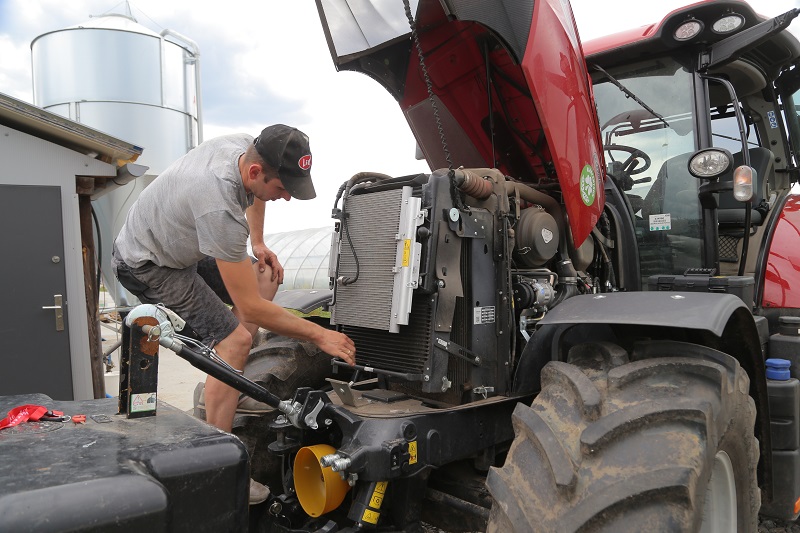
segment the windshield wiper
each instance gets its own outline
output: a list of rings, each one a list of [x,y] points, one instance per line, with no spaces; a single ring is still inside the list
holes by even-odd
[[[632,99],[642,107],[665,124],[666,127],[670,127],[667,121],[644,102],[611,75],[602,68],[595,64],[591,64],[590,67],[602,73],[613,84],[623,92],[627,97]]]

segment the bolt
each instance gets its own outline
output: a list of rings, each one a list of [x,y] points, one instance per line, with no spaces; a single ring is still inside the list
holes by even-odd
[[[328,426],[332,425],[333,422],[332,419],[328,419],[330,418],[326,419],[325,419],[324,423],[327,427]]]
[[[340,458],[341,457],[337,454],[331,454],[323,456],[320,460],[320,462],[321,466],[325,467],[329,467],[333,465],[336,460]]]
[[[426,382],[430,381],[430,376],[428,375],[424,375],[423,380]]]
[[[280,502],[276,500],[270,505],[269,509],[270,515],[271,513],[274,517],[280,514],[282,510],[282,506]]]
[[[475,361],[474,359],[475,364],[480,364],[481,362],[481,358],[479,357],[475,357]]]
[[[352,461],[348,458],[338,458],[331,467],[334,472],[344,471],[351,465]]]

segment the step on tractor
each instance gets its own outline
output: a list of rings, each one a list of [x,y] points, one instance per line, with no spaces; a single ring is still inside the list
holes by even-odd
[[[790,189],[800,178],[800,43],[787,29],[799,9],[768,19],[740,0],[703,1],[673,11],[657,23],[581,44],[568,0],[406,0],[387,1],[316,0],[335,68],[365,73],[396,98],[432,173],[403,176],[364,171],[343,182],[333,206],[334,229],[329,265],[330,289],[279,292],[278,301],[303,316],[348,334],[358,347],[354,369],[306,344],[261,331],[242,378],[227,380],[255,399],[243,402],[233,430],[250,449],[252,477],[270,486],[269,500],[249,510],[261,531],[413,531],[424,522],[452,531],[756,531],[758,514],[794,521],[800,512],[800,220],[800,197]],[[196,392],[196,415],[205,416],[201,384]]]

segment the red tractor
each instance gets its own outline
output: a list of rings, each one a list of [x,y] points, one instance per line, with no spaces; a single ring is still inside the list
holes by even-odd
[[[740,0],[703,1],[672,12],[656,24],[581,45],[567,0],[431,0],[383,2],[316,0],[336,67],[368,74],[395,96],[433,173],[407,176],[361,173],[343,183],[333,209],[336,225],[330,259],[331,294],[286,293],[281,302],[348,334],[357,345],[356,374],[338,361],[324,389],[329,360],[305,346],[273,336],[254,350],[245,375],[287,400],[246,390],[276,408],[274,415],[238,418],[236,431],[253,450],[253,476],[269,483],[273,493],[259,516],[263,528],[298,531],[413,530],[422,520],[450,530],[529,531],[755,531],[758,513],[794,520],[800,510],[800,383],[800,290],[800,198],[790,191],[800,177],[800,42],[785,29],[800,9],[766,20]]]

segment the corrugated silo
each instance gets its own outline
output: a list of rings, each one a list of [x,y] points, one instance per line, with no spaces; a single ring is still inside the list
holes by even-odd
[[[171,30],[165,30],[158,34],[141,25],[129,14],[104,14],[78,25],[40,35],[31,42],[33,71],[34,103],[38,106],[142,147],[144,151],[137,163],[150,167],[146,175],[95,200],[93,204],[101,230],[99,245],[102,251],[102,268],[106,284],[118,304],[124,305],[134,298],[119,288],[109,268],[112,242],[124,222],[129,208],[143,188],[172,162],[202,141],[202,126],[200,96],[199,49],[191,39]]]

